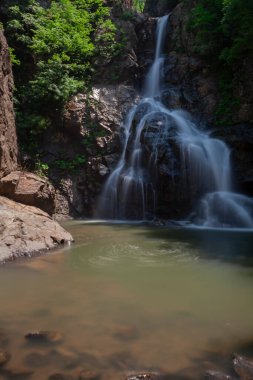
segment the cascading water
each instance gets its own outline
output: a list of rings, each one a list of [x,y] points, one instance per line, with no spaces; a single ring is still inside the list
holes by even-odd
[[[156,170],[159,150],[162,144],[167,143],[167,150],[171,151],[171,161],[173,167],[173,150],[171,142],[176,145],[180,156],[180,168],[185,179],[185,187],[191,183],[198,188],[202,198],[195,210],[189,217],[190,224],[208,227],[233,227],[253,228],[253,202],[250,198],[232,192],[232,186],[230,160],[230,152],[228,148],[222,141],[210,137],[208,133],[200,130],[190,119],[189,115],[181,110],[169,110],[161,102],[162,91],[161,86],[164,61],[162,54],[169,15],[158,19],[157,28],[157,41],[154,61],[147,75],[142,100],[130,110],[123,128],[123,144],[121,156],[116,167],[107,180],[100,198],[96,213],[97,217],[109,219],[139,219],[143,220],[153,218],[156,211],[156,189],[157,175]]]

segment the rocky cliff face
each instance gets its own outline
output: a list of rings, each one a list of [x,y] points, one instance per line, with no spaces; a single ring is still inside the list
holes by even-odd
[[[66,111],[64,117],[64,125],[67,133],[79,141],[90,137],[94,128],[100,128],[101,136],[97,137],[86,149],[87,163],[77,176],[71,176],[65,180],[65,207],[58,213],[63,214],[71,213],[70,201],[66,201],[68,197],[75,209],[81,214],[89,212],[93,207],[94,201],[108,175],[115,166],[121,149],[121,124],[131,106],[138,97],[134,94],[133,83],[138,92],[143,86],[145,76],[153,60],[155,44],[156,17],[170,13],[167,36],[164,50],[165,60],[164,84],[162,102],[170,109],[184,109],[192,115],[193,121],[200,125],[203,129],[215,129],[214,135],[226,141],[232,150],[232,159],[234,164],[236,180],[241,190],[252,194],[252,180],[253,150],[250,138],[245,145],[245,135],[251,134],[252,126],[250,122],[252,118],[251,96],[250,88],[253,77],[251,66],[247,60],[242,63],[242,67],[236,74],[238,78],[235,94],[240,100],[240,110],[235,110],[232,116],[233,126],[217,127],[217,119],[216,112],[220,99],[217,77],[206,61],[198,55],[194,47],[194,36],[188,29],[188,21],[195,0],[184,1],[151,1],[147,1],[145,9],[147,13],[143,16],[133,16],[132,21],[127,21],[129,36],[127,49],[130,60],[125,58],[117,63],[121,68],[117,83],[112,85],[110,78],[111,68],[103,73],[103,86],[95,86],[89,100],[89,111],[87,107],[87,98],[85,94],[81,94],[71,100],[66,106]],[[161,148],[158,166],[158,209],[160,214],[164,216],[179,217],[185,212],[190,211],[192,207],[191,193],[198,197],[197,188],[190,189],[187,195],[186,185],[182,180],[179,152],[173,144],[173,136],[171,136],[174,162],[177,168],[175,181],[175,170],[171,168],[172,162],[171,152],[165,144]],[[65,151],[71,151],[72,147],[69,139],[69,148]],[[148,158],[149,152],[149,142],[146,146]],[[64,203],[62,199],[59,203],[61,207]]]
[[[17,156],[18,152],[17,143],[14,114],[13,107],[12,96],[13,80],[10,60],[8,46],[2,30],[0,30],[0,178],[9,173],[17,168]]]
[[[40,207],[53,214],[53,189],[47,182],[30,173],[14,172],[17,168],[17,159],[18,151],[12,95],[13,81],[9,52],[7,43],[2,30],[0,30],[0,183],[0,194],[16,200],[18,203],[6,198],[0,196],[0,263],[4,261],[11,260],[17,256],[28,255],[53,248],[60,244],[73,241],[72,237],[45,212],[35,207],[25,206],[24,203]]]
[[[167,60],[165,74],[165,88],[163,102],[170,108],[181,108],[190,112],[197,123],[210,130],[214,130],[214,136],[223,139],[231,149],[235,176],[235,181],[239,190],[252,195],[253,189],[253,180],[252,176],[253,158],[252,138],[253,132],[253,95],[252,91],[253,81],[253,57],[249,56],[240,62],[240,66],[235,66],[233,76],[230,81],[233,81],[233,90],[232,97],[237,100],[238,107],[231,107],[229,114],[229,121],[221,126],[221,118],[224,118],[224,114],[217,113],[218,106],[222,100],[222,95],[219,90],[217,74],[208,63],[198,55],[194,46],[194,35],[189,31],[188,23],[192,8],[195,4],[194,0],[186,2],[180,2],[172,11],[170,17],[166,48]]]

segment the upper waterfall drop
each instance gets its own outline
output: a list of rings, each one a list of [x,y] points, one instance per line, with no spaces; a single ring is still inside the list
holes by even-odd
[[[121,155],[116,166],[105,183],[96,212],[96,217],[105,219],[142,220],[152,219],[156,216],[157,202],[157,187],[158,177],[157,168],[160,157],[166,146],[166,153],[170,158],[170,169],[172,176],[180,169],[182,180],[181,185],[187,193],[191,193],[191,189],[195,189],[197,195],[195,211],[188,217],[191,225],[210,227],[234,227],[253,228],[253,201],[249,198],[242,195],[233,193],[230,158],[230,151],[224,142],[210,137],[209,133],[199,129],[188,114],[181,110],[169,110],[161,103],[162,93],[162,76],[164,64],[163,50],[169,17],[168,15],[158,19],[156,37],[156,49],[153,62],[147,74],[144,89],[144,94],[138,105],[134,105],[130,110],[123,126]],[[174,163],[176,154],[180,162],[180,167],[176,169]]]
[[[168,23],[169,15],[166,15],[158,19],[156,33],[156,47],[154,60],[152,64],[146,77],[146,81],[145,85],[144,96],[148,98],[153,98],[160,95],[161,89],[161,74],[163,69],[164,63],[164,59],[162,55],[163,48],[166,35],[166,28]]]

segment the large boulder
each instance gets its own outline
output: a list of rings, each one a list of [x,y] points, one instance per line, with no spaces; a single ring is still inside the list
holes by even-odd
[[[18,152],[17,143],[13,105],[12,97],[13,79],[10,59],[8,47],[6,40],[0,26],[0,178],[9,173],[17,168],[17,156]]]
[[[61,244],[72,242],[73,240],[72,236],[67,232],[45,212],[37,208],[30,206],[26,206],[8,199],[0,196],[0,211],[1,215],[0,224],[0,262],[11,260],[17,257],[25,255],[30,255],[57,247]]]
[[[133,87],[124,85],[109,85],[104,87],[94,87],[89,95],[83,94],[79,94],[75,96],[66,104],[63,123],[68,132],[79,138],[84,138],[92,134],[97,125],[99,127],[102,134],[109,136],[118,131],[125,117],[131,106],[138,98],[137,94]]]
[[[15,201],[28,205],[34,206],[39,208],[51,215],[54,213],[55,205],[55,190],[53,186],[49,183],[47,179],[44,179],[32,173],[17,171],[15,171],[2,178],[0,181],[0,195],[5,196]]]

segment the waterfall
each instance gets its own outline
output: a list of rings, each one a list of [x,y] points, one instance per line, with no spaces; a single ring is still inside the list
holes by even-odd
[[[202,198],[189,218],[190,224],[208,227],[227,227],[231,226],[253,228],[253,202],[250,198],[232,192],[233,188],[231,176],[230,151],[222,141],[210,137],[209,133],[199,130],[187,113],[181,110],[169,110],[161,103],[161,89],[164,60],[162,52],[165,39],[169,16],[163,16],[157,21],[156,42],[156,49],[153,63],[147,74],[144,89],[144,94],[138,105],[132,107],[123,126],[122,151],[117,165],[110,175],[103,189],[96,212],[96,217],[107,219],[132,219],[145,220],[154,218],[156,211],[157,160],[161,144],[166,144],[167,150],[171,152],[171,160],[173,164],[173,146],[176,145],[180,154],[180,158],[182,175],[185,179],[185,187],[190,185],[201,188]]]

